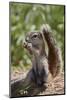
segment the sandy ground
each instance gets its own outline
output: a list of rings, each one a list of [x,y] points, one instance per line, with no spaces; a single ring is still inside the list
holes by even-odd
[[[62,71],[61,75],[58,76],[46,84],[46,87],[48,88],[44,89],[43,87],[43,91],[40,92],[36,95],[49,95],[60,94],[64,94],[65,90],[64,92],[64,73]],[[11,80],[13,80],[23,77],[24,79],[25,75],[26,77],[27,71],[24,70],[23,72],[20,68],[18,69],[14,69],[16,70],[12,69],[11,72]]]

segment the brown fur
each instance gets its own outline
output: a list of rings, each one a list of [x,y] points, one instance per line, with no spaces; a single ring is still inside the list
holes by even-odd
[[[49,52],[48,53],[48,59],[49,65],[49,69],[53,77],[54,76],[55,77],[57,75],[61,72],[62,66],[62,60],[61,51],[59,47],[57,46],[57,42],[56,41],[52,35],[52,33],[50,27],[46,24],[47,25],[43,25],[42,28],[42,34],[43,34],[48,45]]]

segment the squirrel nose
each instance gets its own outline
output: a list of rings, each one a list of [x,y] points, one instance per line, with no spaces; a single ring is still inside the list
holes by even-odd
[[[25,40],[23,43],[24,48],[28,47],[27,46],[27,42]]]

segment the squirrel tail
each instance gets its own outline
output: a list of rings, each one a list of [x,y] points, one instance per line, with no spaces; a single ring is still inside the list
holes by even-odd
[[[47,24],[43,25],[42,25],[41,29],[41,33],[43,38],[43,41],[46,40],[48,47],[48,60],[49,66],[49,70],[53,77],[57,76],[61,71],[62,67],[62,60],[61,51],[57,45],[56,41],[52,35],[52,32],[50,26]]]

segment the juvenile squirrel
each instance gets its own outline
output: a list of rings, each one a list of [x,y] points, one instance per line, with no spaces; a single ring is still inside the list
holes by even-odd
[[[30,53],[30,55],[31,53],[33,57],[32,62],[32,66],[31,70],[29,74],[30,78],[30,80],[34,81],[38,86],[40,86],[47,82],[48,75],[49,71],[52,75],[54,77],[59,73],[62,65],[62,61],[61,52],[57,45],[56,46],[56,42],[54,38],[51,33],[51,31],[48,26],[49,25],[43,25],[41,29],[41,33],[39,30],[39,32],[37,31],[33,32],[29,32],[26,37],[25,40],[24,46]],[[46,40],[48,47],[48,55],[46,54],[45,47],[45,41],[43,40]]]

